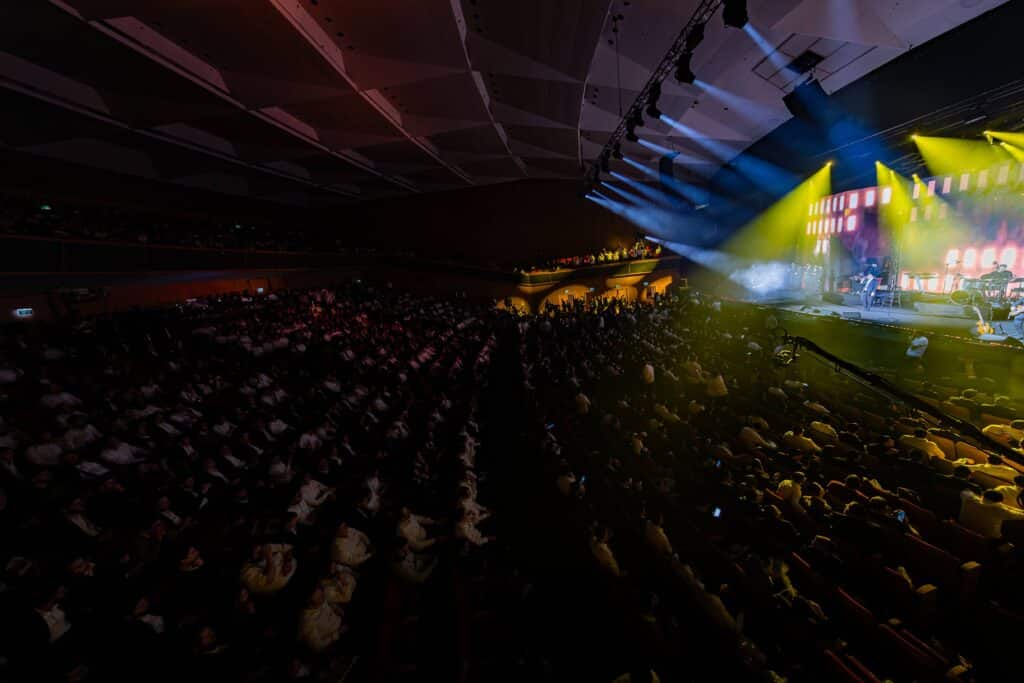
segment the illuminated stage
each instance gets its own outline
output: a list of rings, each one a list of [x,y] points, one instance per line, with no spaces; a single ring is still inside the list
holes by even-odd
[[[916,360],[905,355],[912,339],[922,334],[930,340],[922,360],[930,377],[962,377],[967,370],[988,381],[999,394],[1024,395],[1024,344],[983,341],[971,334],[971,319],[925,314],[907,309],[874,308],[870,312],[856,307],[824,302],[819,303],[751,304],[736,302],[740,306],[756,306],[773,315],[788,334],[807,338],[839,357],[882,374],[898,385],[909,379],[924,379]]]
[[[976,333],[977,320],[961,315],[944,315],[933,312],[877,305],[866,311],[863,307],[825,302],[809,303],[772,304],[777,310],[812,316],[896,328],[906,332],[915,331],[947,335],[977,342],[990,343],[1004,342],[1003,337],[1024,340],[1024,336],[1013,321],[996,321],[991,323],[996,330],[992,336],[979,337]],[[1010,341],[1011,346],[1016,342]]]

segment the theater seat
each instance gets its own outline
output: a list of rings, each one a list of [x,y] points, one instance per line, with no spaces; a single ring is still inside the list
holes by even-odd
[[[911,534],[904,534],[904,549],[911,577],[918,583],[925,579],[946,587],[958,589],[960,581],[960,560],[946,551]]]
[[[840,587],[836,592],[839,610],[843,618],[852,625],[854,625],[860,629],[862,633],[866,634],[870,633],[877,623],[874,613]]]
[[[868,667],[858,660],[855,656],[847,654],[845,658],[849,666],[860,678],[868,683],[881,683],[881,680]]]
[[[981,414],[981,420],[982,426],[986,426],[993,424],[1010,425],[1013,420],[1006,418],[986,413]]]
[[[988,464],[988,455],[983,451],[963,441],[960,441],[955,444],[957,459],[966,458],[977,464]]]
[[[895,664],[914,679],[919,680],[933,680],[940,677],[944,671],[943,662],[934,658],[929,651],[921,649],[911,640],[907,639],[887,624],[883,624],[878,627],[881,646],[890,656]]]
[[[832,674],[831,679],[845,683],[866,683],[866,679],[860,676],[837,655],[830,650],[825,650],[823,655],[826,669]]]
[[[942,410],[949,415],[958,419],[968,421],[971,417],[971,413],[968,408],[945,401],[941,405]]]
[[[829,589],[828,583],[821,574],[817,571],[798,553],[792,552],[789,559],[790,568],[796,581],[802,592],[814,598],[819,600],[828,593]]]
[[[942,538],[943,530],[935,514],[931,511],[918,505],[912,501],[901,497],[899,500],[899,506],[906,512],[911,523],[925,538],[931,541],[936,541]]]
[[[952,520],[947,520],[942,523],[949,541],[949,548],[953,554],[961,558],[978,561],[983,563],[991,557],[991,545],[986,538]]]
[[[953,460],[957,459],[956,452],[956,446],[955,442],[949,439],[933,433],[929,433],[928,439],[936,443],[943,452],[948,460]]]

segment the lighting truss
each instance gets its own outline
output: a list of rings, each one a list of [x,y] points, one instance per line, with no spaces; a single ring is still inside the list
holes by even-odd
[[[675,40],[672,46],[652,73],[650,77],[613,132],[606,142],[601,153],[596,156],[598,160],[610,154],[615,145],[620,143],[622,138],[626,135],[627,121],[642,120],[642,115],[652,91],[657,89],[664,80],[675,71],[677,62],[681,55],[688,51],[688,44],[691,34],[703,31],[705,25],[723,4],[723,0],[702,0]],[[595,161],[590,166],[600,163]]]

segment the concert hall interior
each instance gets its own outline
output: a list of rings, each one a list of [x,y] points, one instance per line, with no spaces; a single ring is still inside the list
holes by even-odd
[[[18,0],[0,9],[0,681],[634,682],[903,683],[1004,681],[1020,668],[1011,653],[1024,628],[1024,75],[1019,64],[1023,0]]]

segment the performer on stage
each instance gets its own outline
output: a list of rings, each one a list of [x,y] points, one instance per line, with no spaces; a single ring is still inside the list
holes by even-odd
[[[874,301],[874,297],[880,283],[878,269],[877,265],[869,262],[862,273],[862,278],[863,286],[861,292],[861,298],[865,311],[870,311]]]

